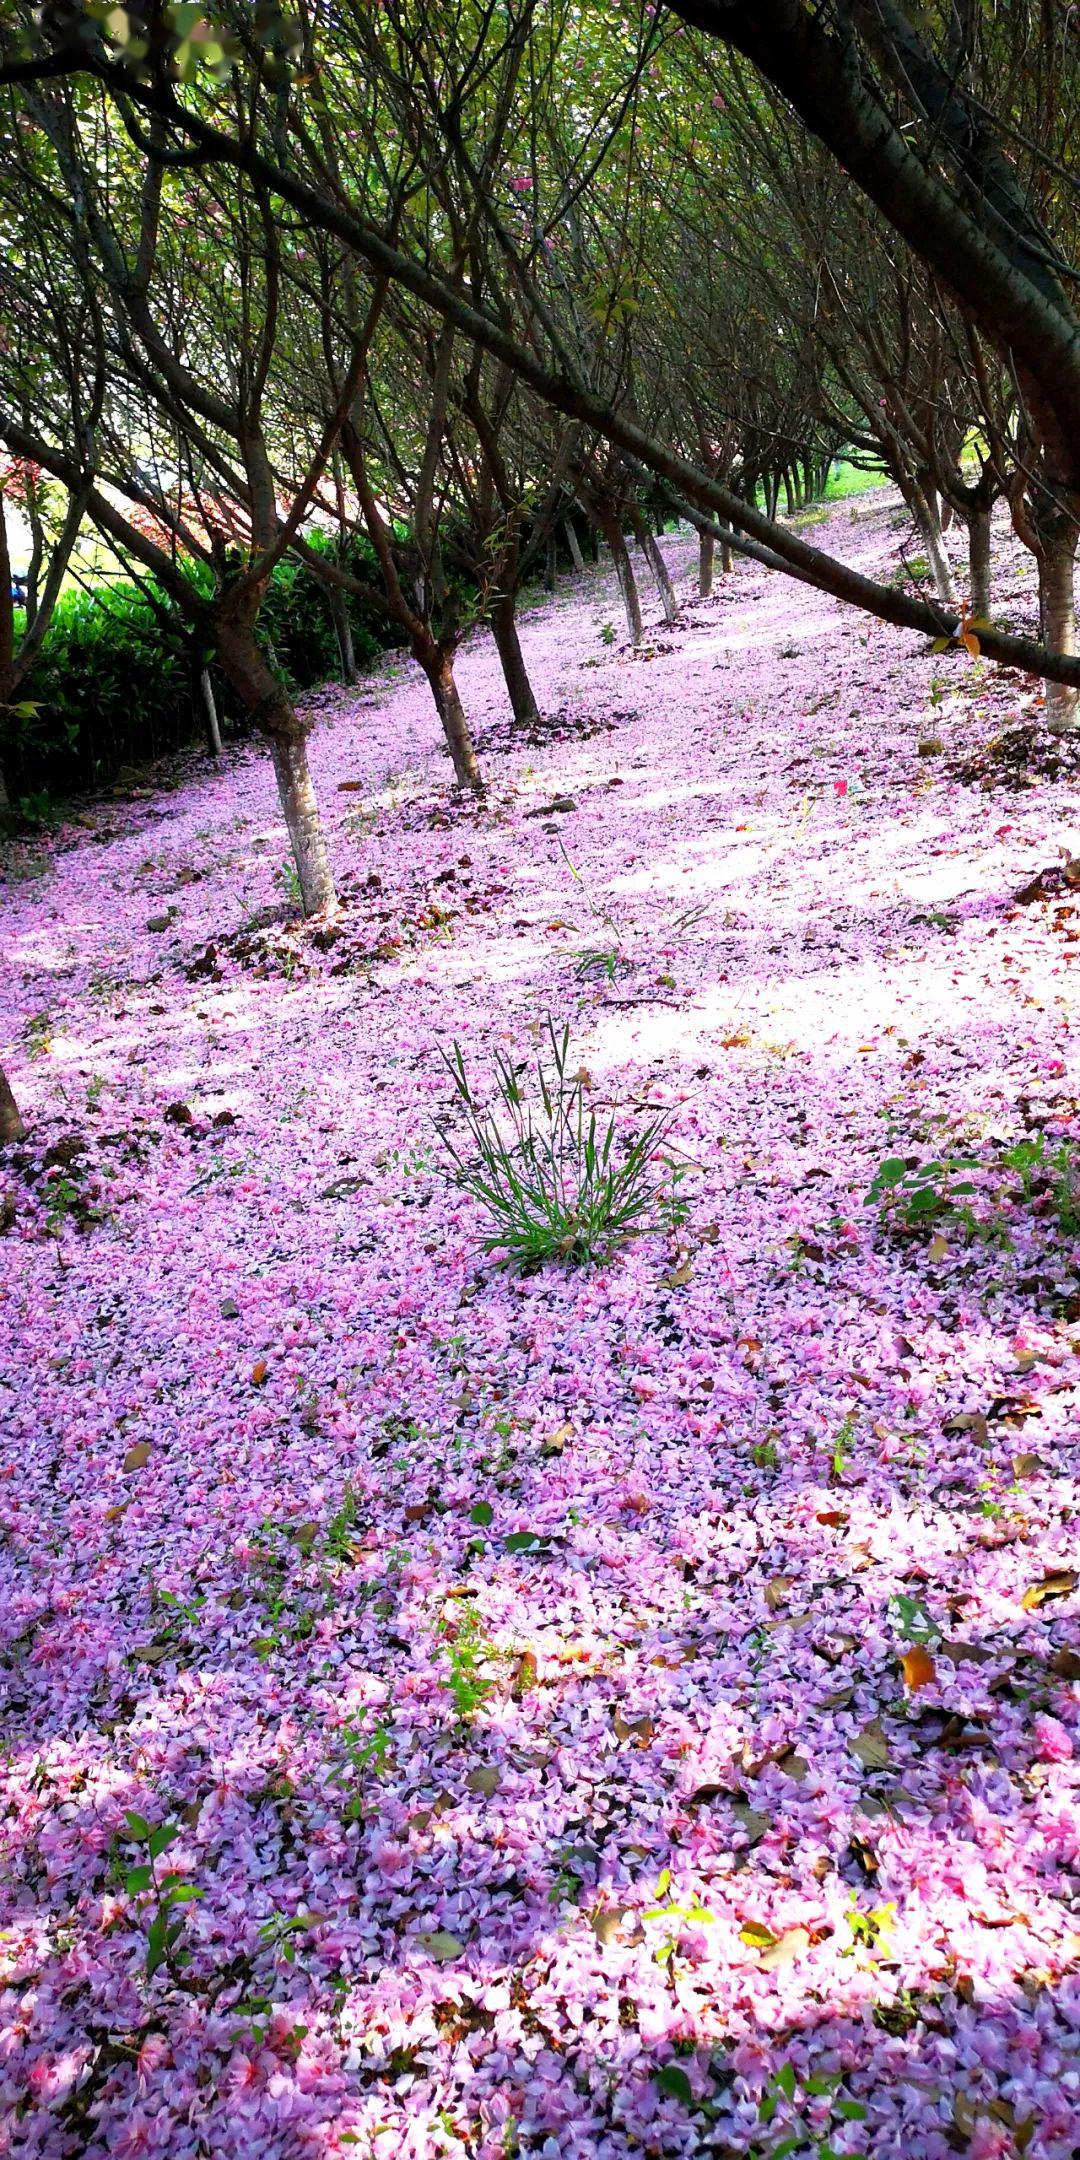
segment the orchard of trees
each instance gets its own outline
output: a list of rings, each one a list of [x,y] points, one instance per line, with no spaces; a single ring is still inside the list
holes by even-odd
[[[204,2154],[863,2154],[1066,2160],[1080,2147],[1076,1950],[1064,1881],[1076,1860],[1075,1521],[1062,1495],[1073,1428],[1080,1186],[1064,947],[1074,912],[1080,502],[1080,36],[1071,0],[526,0],[7,0],[0,12],[0,793],[12,1030],[0,1034],[0,1232],[31,1269],[0,1301],[32,1346],[0,1382],[11,1423],[10,1930],[3,2033],[13,2152]],[[210,752],[156,823],[84,833],[48,795],[78,774],[91,828],[116,778],[156,756],[157,713]],[[645,730],[579,857],[572,823],[628,713],[602,687],[609,667]],[[261,870],[267,757],[287,846],[284,931]],[[589,936],[561,977],[482,940],[565,931]],[[872,483],[865,539],[829,505],[839,466]],[[823,926],[843,988],[798,989]],[[826,814],[847,820],[798,874],[795,855]],[[475,1276],[478,1211],[504,1275]],[[403,778],[438,744],[438,794]],[[109,743],[89,715],[109,668]],[[633,1131],[611,1075],[632,1064]],[[585,610],[612,606],[594,652]]]

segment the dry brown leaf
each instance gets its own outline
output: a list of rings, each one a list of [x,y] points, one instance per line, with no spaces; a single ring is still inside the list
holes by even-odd
[[[1044,1467],[1040,1458],[1037,1454],[1028,1452],[1015,1455],[1013,1459],[1013,1471],[1016,1478],[1032,1477],[1040,1474]]]
[[[458,1937],[446,1930],[421,1933],[417,1939],[424,1949],[439,1962],[449,1962],[461,1955],[464,1946]]]
[[[996,1653],[983,1645],[971,1644],[961,1640],[946,1640],[941,1643],[941,1650],[953,1663],[970,1662],[978,1664],[993,1661]]]
[[[905,1685],[913,1692],[933,1683],[936,1678],[936,1666],[933,1658],[923,1645],[914,1645],[902,1655],[900,1661]]]
[[[1050,1572],[1039,1582],[1029,1586],[1022,1595],[1021,1604],[1025,1610],[1037,1610],[1047,1601],[1071,1595],[1077,1589],[1080,1578],[1075,1570],[1063,1569]]]
[[[466,1780],[467,1790],[471,1793],[489,1797],[493,1795],[500,1785],[500,1774],[496,1767],[488,1765],[479,1767],[470,1772]]]
[[[105,1512],[105,1521],[111,1523],[121,1519],[126,1511],[127,1503],[122,1503],[110,1507]]]
[[[264,1358],[259,1358],[252,1367],[250,1375],[250,1381],[253,1386],[260,1387],[264,1385],[268,1376],[268,1364]]]
[[[662,1286],[671,1289],[686,1286],[693,1278],[694,1271],[692,1260],[688,1256],[681,1264],[660,1278]]]
[[[618,1738],[622,1741],[634,1739],[642,1745],[647,1744],[654,1736],[656,1729],[655,1721],[649,1715],[643,1715],[635,1719],[629,1720],[624,1719],[620,1711],[616,1710],[613,1720],[614,1729]]]
[[[948,1242],[942,1233],[938,1232],[932,1237],[928,1250],[928,1259],[931,1264],[938,1264],[947,1257],[949,1250]]]
[[[890,1766],[889,1747],[879,1719],[875,1719],[853,1738],[850,1744],[852,1750],[867,1769],[883,1769]]]
[[[744,1803],[736,1803],[732,1811],[738,1826],[746,1835],[750,1844],[753,1845],[760,1841],[771,1825],[770,1818],[762,1812]]]
[[[989,1429],[986,1415],[980,1412],[958,1414],[945,1422],[943,1429],[947,1434],[969,1432],[977,1445],[987,1445],[989,1441]]]
[[[847,1523],[849,1518],[846,1512],[839,1510],[824,1510],[816,1514],[816,1520],[822,1525],[832,1527],[840,1527]]]
[[[122,1468],[123,1472],[128,1473],[144,1467],[150,1459],[152,1451],[150,1442],[141,1442],[132,1446],[124,1457]]]
[[[546,1456],[558,1455],[562,1452],[567,1442],[573,1435],[573,1426],[568,1422],[560,1426],[542,1441],[542,1453]]]
[[[514,1700],[519,1700],[526,1692],[537,1684],[538,1676],[538,1665],[535,1653],[528,1649],[520,1655],[511,1685],[511,1695]]]
[[[809,1775],[809,1763],[793,1747],[777,1758],[776,1767],[786,1776],[795,1782],[803,1783]]]
[[[784,1575],[777,1575],[768,1581],[765,1588],[765,1602],[770,1612],[777,1612],[785,1602],[794,1586],[794,1578]]]
[[[764,1950],[760,1959],[760,1970],[770,1972],[784,1969],[802,1955],[810,1944],[810,1933],[805,1927],[797,1926],[787,1930],[769,1947]]]
[[[623,1924],[624,1916],[624,1909],[620,1907],[600,1908],[592,1915],[590,1924],[599,1943],[605,1947],[616,1940]]]
[[[1068,1681],[1080,1681],[1080,1653],[1062,1646],[1050,1660],[1050,1670],[1058,1677]]]

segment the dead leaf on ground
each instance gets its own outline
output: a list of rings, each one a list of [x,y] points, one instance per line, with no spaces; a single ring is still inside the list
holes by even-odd
[[[764,1594],[766,1604],[770,1612],[777,1612],[785,1602],[794,1586],[794,1578],[784,1575],[777,1575],[767,1582]]]
[[[1017,1479],[1036,1476],[1041,1473],[1044,1467],[1040,1457],[1034,1453],[1022,1453],[1014,1456],[1012,1465],[1014,1474]]]
[[[945,1421],[943,1429],[946,1434],[969,1433],[976,1444],[984,1446],[989,1444],[989,1429],[986,1415],[982,1412],[962,1413]]]
[[[1068,1681],[1080,1681],[1080,1653],[1062,1646],[1049,1661],[1051,1671],[1058,1677]]]
[[[498,1769],[491,1765],[479,1767],[470,1772],[466,1780],[466,1786],[469,1793],[491,1797],[499,1787],[501,1781]]]
[[[809,1931],[804,1926],[796,1926],[786,1930],[771,1946],[764,1950],[760,1959],[760,1970],[768,1972],[783,1970],[803,1954],[810,1945]]]
[[[623,1925],[625,1913],[622,1907],[600,1908],[591,1917],[590,1924],[598,1942],[605,1947],[616,1940]]]
[[[884,1769],[890,1766],[889,1745],[879,1719],[875,1719],[858,1733],[850,1743],[851,1750],[867,1769]]]
[[[122,1467],[123,1473],[129,1473],[145,1466],[150,1459],[152,1451],[150,1442],[141,1442],[132,1446],[124,1457]]]
[[[1071,1569],[1062,1569],[1049,1572],[1038,1582],[1028,1586],[1021,1598],[1022,1607],[1027,1610],[1037,1610],[1048,1601],[1069,1596],[1077,1589],[1080,1579],[1076,1571]]]
[[[250,1380],[252,1385],[258,1387],[264,1385],[268,1376],[268,1368],[267,1361],[263,1358],[258,1358],[251,1369]]]
[[[691,1258],[687,1257],[680,1265],[663,1275],[660,1279],[663,1287],[671,1289],[684,1287],[693,1279],[694,1271]]]
[[[736,1803],[732,1810],[738,1827],[745,1833],[751,1846],[758,1843],[771,1826],[771,1820],[766,1814],[744,1803]]]
[[[928,1259],[931,1264],[938,1264],[947,1257],[949,1251],[948,1240],[939,1232],[932,1237],[928,1250]]]
[[[988,1647],[959,1640],[944,1640],[940,1646],[942,1654],[946,1656],[954,1663],[970,1662],[979,1664],[993,1661],[997,1653]]]
[[[417,1939],[423,1948],[439,1962],[449,1962],[462,1954],[464,1946],[460,1939],[446,1929],[421,1933]]]
[[[616,1734],[620,1741],[635,1740],[641,1745],[646,1745],[654,1737],[656,1729],[655,1719],[645,1714],[635,1719],[628,1720],[623,1717],[621,1711],[616,1710],[613,1719],[613,1726]]]
[[[793,1748],[789,1748],[777,1760],[776,1767],[788,1778],[799,1783],[804,1782],[809,1775],[810,1763]]]
[[[541,1442],[541,1453],[546,1456],[553,1456],[561,1453],[565,1447],[566,1443],[573,1437],[573,1426],[568,1421],[556,1429]]]
[[[936,1666],[933,1658],[923,1645],[915,1645],[905,1652],[900,1660],[905,1686],[914,1691],[933,1683],[936,1678]]]

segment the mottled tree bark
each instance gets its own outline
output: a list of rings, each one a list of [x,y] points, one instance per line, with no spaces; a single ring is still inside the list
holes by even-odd
[[[521,724],[533,724],[539,719],[539,711],[522,652],[517,625],[515,594],[508,593],[499,597],[492,610],[491,626],[515,720]]]
[[[1070,655],[1076,651],[1075,570],[1076,530],[1063,521],[1061,529],[1043,537],[1043,551],[1039,558],[1039,590],[1043,640],[1052,651]],[[1047,681],[1046,686],[1046,718],[1049,726],[1054,733],[1073,733],[1080,727],[1077,691],[1069,686]]]
[[[337,898],[307,758],[307,726],[299,719],[285,689],[273,675],[255,640],[253,626],[245,619],[237,620],[226,613],[216,622],[215,635],[220,663],[256,727],[269,741],[282,811],[291,844],[305,914],[335,911]]]
[[[584,572],[585,565],[577,532],[572,519],[567,518],[564,522],[564,529],[575,572]]]
[[[6,1145],[24,1137],[26,1129],[4,1071],[0,1067],[0,1145]]]
[[[665,618],[668,623],[674,622],[678,614],[678,600],[663,555],[656,539],[645,518],[635,519],[635,527],[640,545],[651,570],[661,601]]]
[[[352,629],[346,597],[340,586],[329,586],[328,597],[339,655],[342,682],[352,686],[357,681],[358,675]]]
[[[926,548],[931,577],[937,599],[951,609],[956,608],[951,569],[944,545],[936,500],[933,493],[916,484],[911,493],[911,508]]]
[[[989,509],[977,509],[971,513],[968,523],[970,604],[972,615],[989,620],[991,605],[991,515]]]
[[[483,784],[473,745],[468,721],[454,675],[452,655],[434,646],[430,651],[417,652],[414,645],[414,652],[428,680],[450,754],[458,787],[477,793],[483,793]]]
[[[211,676],[208,668],[202,667],[199,674],[199,694],[210,755],[216,758],[222,754],[222,742],[218,714]]]
[[[707,534],[699,534],[699,565],[698,586],[700,598],[708,598],[712,594],[715,544],[713,537]]]
[[[628,634],[634,646],[642,642],[643,628],[640,599],[632,564],[622,531],[620,520],[614,512],[597,512],[597,521],[610,550],[622,597]]]

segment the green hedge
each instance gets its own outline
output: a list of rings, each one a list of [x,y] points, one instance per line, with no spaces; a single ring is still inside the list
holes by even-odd
[[[32,676],[20,686],[18,698],[37,707],[32,714],[3,721],[2,762],[11,799],[26,816],[47,818],[58,799],[107,787],[123,767],[141,765],[202,739],[203,723],[197,695],[197,659],[163,596],[119,581],[61,595]],[[308,567],[290,560],[276,566],[260,617],[259,637],[276,671],[297,694],[340,674],[338,648],[326,591]],[[351,595],[348,602],[358,666],[363,669],[400,638],[396,628]],[[210,668],[224,735],[246,733],[245,718],[215,665]],[[374,583],[375,565],[365,542],[357,540],[350,547],[347,566]]]

